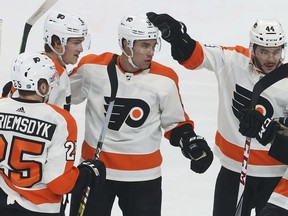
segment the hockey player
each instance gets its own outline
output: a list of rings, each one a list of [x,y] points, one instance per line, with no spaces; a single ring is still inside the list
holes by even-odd
[[[122,53],[116,60],[116,71],[118,78],[118,89],[113,110],[100,158],[105,163],[107,170],[107,178],[105,186],[94,198],[95,211],[89,214],[97,216],[110,215],[116,195],[119,199],[119,205],[124,215],[151,216],[160,216],[162,191],[161,186],[161,169],[162,157],[160,151],[160,144],[162,136],[161,130],[165,130],[165,135],[173,146],[180,147],[184,156],[191,160],[190,169],[197,173],[204,173],[212,163],[213,154],[204,138],[195,134],[193,121],[189,119],[183,108],[179,92],[178,77],[172,69],[152,61],[155,52],[160,45],[159,31],[145,16],[124,16],[121,21],[118,30],[118,40]],[[85,136],[82,148],[82,158],[86,160],[94,157],[101,128],[104,123],[105,111],[110,95],[110,85],[107,70],[107,66],[115,54],[107,52],[100,55],[91,54],[82,58],[70,77],[71,82],[72,104],[78,104],[87,99],[85,125]]]
[[[271,146],[268,153],[270,156],[282,162],[283,163],[288,164],[288,118],[281,117],[281,118],[272,120],[266,117],[257,110],[244,109],[240,111],[242,115],[240,119],[239,131],[242,135],[250,137],[255,138],[264,146]],[[288,209],[287,207],[288,197],[287,193],[288,189],[288,171],[287,169],[281,180],[270,197],[270,198],[260,214],[260,216],[284,216],[288,215]]]
[[[66,69],[66,65],[72,64],[73,65],[77,63],[79,56],[83,51],[85,49],[89,49],[90,45],[90,36],[88,33],[88,28],[86,24],[78,14],[56,11],[52,11],[46,18],[44,24],[44,36],[43,38],[45,42],[44,49],[46,55],[52,59],[58,72],[59,76],[59,86],[55,87],[52,91],[49,98],[49,103],[56,105],[69,111],[71,104],[71,92],[70,83],[68,75],[68,71]],[[11,82],[9,83],[3,89],[2,96],[7,96],[11,88]]]
[[[18,91],[20,97],[14,98],[8,97],[0,99],[0,211],[2,216],[45,216],[60,215],[61,202],[63,195],[71,191],[82,191],[86,186],[90,186],[92,189],[105,178],[105,165],[99,161],[91,160],[85,161],[77,167],[73,166],[75,155],[77,132],[76,122],[69,112],[56,106],[44,103],[47,99],[51,90],[57,82],[57,73],[54,65],[50,58],[42,54],[33,54],[21,53],[12,65],[12,79],[13,85]]]
[[[238,131],[239,110],[250,106],[251,94],[253,87],[258,80],[282,64],[285,54],[286,41],[285,34],[280,23],[276,20],[257,20],[250,31],[250,47],[246,48],[241,46],[229,47],[213,45],[205,45],[191,38],[186,31],[186,27],[183,23],[179,22],[167,14],[158,14],[150,12],[147,14],[150,21],[161,30],[163,39],[167,41],[171,44],[171,53],[174,59],[178,61],[183,66],[191,70],[204,68],[214,72],[218,81],[219,102],[218,111],[218,127],[216,135],[214,151],[220,160],[222,166],[217,178],[215,188],[213,212],[213,216],[228,216],[235,215],[238,191],[240,182],[240,174],[243,158],[245,139]],[[264,147],[256,141],[251,146],[242,211],[242,215],[250,215],[252,207],[256,209],[257,216],[265,204],[287,168],[284,164],[270,157],[268,154],[269,147]],[[258,106],[264,111],[267,117],[273,118],[278,117],[283,115],[283,110],[288,102],[288,80],[283,79],[268,90],[263,93],[259,100]]]
[[[44,24],[44,28],[45,54],[52,59],[59,74],[59,88],[52,91],[50,97],[49,102],[65,109],[69,111],[71,103],[71,94],[70,81],[68,76],[68,72],[66,69],[66,65],[72,64],[73,65],[77,63],[79,56],[84,50],[88,50],[90,47],[90,36],[88,33],[88,28],[86,24],[82,18],[76,14],[56,11],[52,11],[47,17]]]

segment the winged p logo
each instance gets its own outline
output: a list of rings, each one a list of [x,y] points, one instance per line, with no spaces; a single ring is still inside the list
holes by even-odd
[[[250,106],[251,101],[252,93],[251,91],[237,84],[236,83],[235,89],[233,93],[232,105],[232,109],[235,116],[239,119],[240,117],[240,115],[238,111],[244,108],[249,108]],[[259,98],[256,106],[255,109],[259,110],[262,114],[269,118],[271,118],[273,115],[274,111],[273,107],[269,101],[265,98],[261,96]]]
[[[108,128],[112,130],[118,131],[124,123],[130,127],[135,128],[137,128],[143,125],[143,124],[147,118],[150,111],[150,108],[148,104],[144,101],[139,99],[131,98],[116,98],[115,101],[110,119],[109,123]],[[110,97],[105,97],[105,101],[106,103],[104,107],[107,113],[109,98]]]

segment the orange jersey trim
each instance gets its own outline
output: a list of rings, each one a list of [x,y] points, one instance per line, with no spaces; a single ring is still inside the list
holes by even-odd
[[[236,161],[241,162],[243,161],[244,148],[236,145],[227,141],[217,130],[216,137],[216,144],[220,149],[223,154],[232,159]],[[268,151],[250,149],[250,151],[249,164],[253,165],[264,166],[268,166],[283,165],[283,163],[282,163],[268,155]],[[243,136],[243,144],[245,140]]]
[[[79,171],[78,168],[73,166],[72,168],[67,171],[62,175],[47,184],[48,188],[54,193],[59,195],[63,195],[70,192],[74,187],[76,183],[77,179],[79,175]],[[71,167],[71,163],[70,161],[66,163],[69,163]],[[68,167],[70,166],[66,166],[66,168]]]
[[[164,133],[164,137],[169,140],[170,140],[172,130],[183,125],[187,124],[191,124],[193,129],[194,129],[194,122],[191,120],[188,121],[179,123],[176,127],[171,130]],[[185,118],[188,119],[189,118],[187,114],[187,117],[185,112]]]
[[[183,66],[187,68],[192,70],[196,68],[200,65],[201,65],[204,60],[204,53],[202,48],[199,42],[196,41],[196,45],[194,50],[192,54],[189,58],[189,59],[181,63]]]
[[[249,54],[249,49],[245,48],[247,47],[240,46],[228,47],[222,46],[222,48],[226,50],[237,51],[235,52],[240,53],[247,57],[249,57],[250,53]]]
[[[183,66],[187,68],[192,70],[200,66],[204,60],[204,53],[201,44],[197,41],[196,40],[196,45],[194,50],[192,54],[189,58],[189,59],[181,63]],[[221,46],[221,48],[226,50],[235,51],[249,57],[249,49],[248,49],[245,47],[239,46],[229,47]]]
[[[92,147],[84,140],[82,146],[82,154],[81,154],[83,159],[86,160],[90,159],[94,159],[95,158],[96,150],[96,149]]]
[[[74,162],[72,159],[71,161],[67,161],[63,175],[60,176],[48,184],[48,186],[54,193],[59,194],[64,194],[70,192],[73,188],[77,180],[79,174],[79,170],[75,167],[74,166]],[[68,129],[67,127],[68,133],[67,141],[70,141],[75,144],[77,140],[77,125],[75,120],[69,112],[55,105],[49,104],[47,105],[49,105],[56,111],[62,115],[65,119],[67,123]],[[75,150],[71,153],[76,154]]]
[[[283,178],[282,178],[275,189],[274,192],[282,195],[286,197],[288,197],[288,180]]]
[[[115,153],[101,152],[100,156],[100,160],[102,160],[105,164],[107,168],[115,169],[120,170],[128,170],[133,171],[150,169],[161,166],[162,161],[162,157],[160,153],[160,150],[158,150],[152,153],[143,155],[119,154]]]
[[[56,69],[59,75],[60,77],[65,70],[65,67],[62,66],[57,59],[55,59],[51,58],[51,59],[54,63]]]
[[[48,188],[36,190],[23,190],[17,187],[15,187],[11,180],[4,174],[1,171],[0,173],[9,187],[20,194],[22,196],[33,203],[37,205],[41,204],[50,203],[60,203],[62,199],[62,195],[58,195],[50,191]]]
[[[155,168],[160,166],[162,162],[162,157],[160,151],[161,150],[158,150],[152,153],[143,155],[127,154],[111,153],[102,151],[100,155],[100,160],[104,162],[107,168],[119,170],[126,170],[133,171],[149,169]],[[85,160],[89,159],[93,159],[95,155],[96,149],[92,147],[86,142],[84,141],[82,145],[82,156]]]
[[[114,54],[109,52],[99,55],[91,54],[89,54],[81,58],[80,62],[78,64],[69,75],[69,77],[73,76],[78,70],[82,65],[87,64],[95,64],[104,65],[108,65],[112,58]]]

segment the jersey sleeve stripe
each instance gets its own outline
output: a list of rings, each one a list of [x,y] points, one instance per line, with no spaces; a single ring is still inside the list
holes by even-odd
[[[243,148],[236,145],[227,141],[217,130],[216,139],[216,145],[220,148],[223,153],[223,154],[232,159],[239,162],[242,162],[243,158]],[[267,151],[250,149],[250,151],[249,164],[254,165],[267,166],[282,165],[284,164],[275,159],[269,156]],[[243,143],[244,141],[244,136],[243,138]]]
[[[274,191],[274,192],[282,195],[286,197],[288,197],[288,192],[287,188],[288,184],[288,180],[284,178],[282,178],[277,186]]]
[[[201,65],[204,60],[204,53],[202,48],[199,42],[196,42],[196,45],[194,51],[190,57],[189,59],[184,62],[181,63],[183,66],[187,68],[192,70],[196,68]]]

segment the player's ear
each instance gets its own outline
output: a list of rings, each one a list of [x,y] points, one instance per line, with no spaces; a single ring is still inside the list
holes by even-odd
[[[49,90],[49,86],[46,80],[44,79],[40,79],[38,83],[38,90],[41,95],[45,95],[47,94]]]
[[[55,51],[59,53],[62,53],[63,51],[63,47],[59,38],[60,37],[54,36],[52,38],[52,45]]]
[[[128,48],[128,43],[126,39],[124,39],[122,40],[123,50],[129,55],[131,55],[131,51],[129,47]]]

